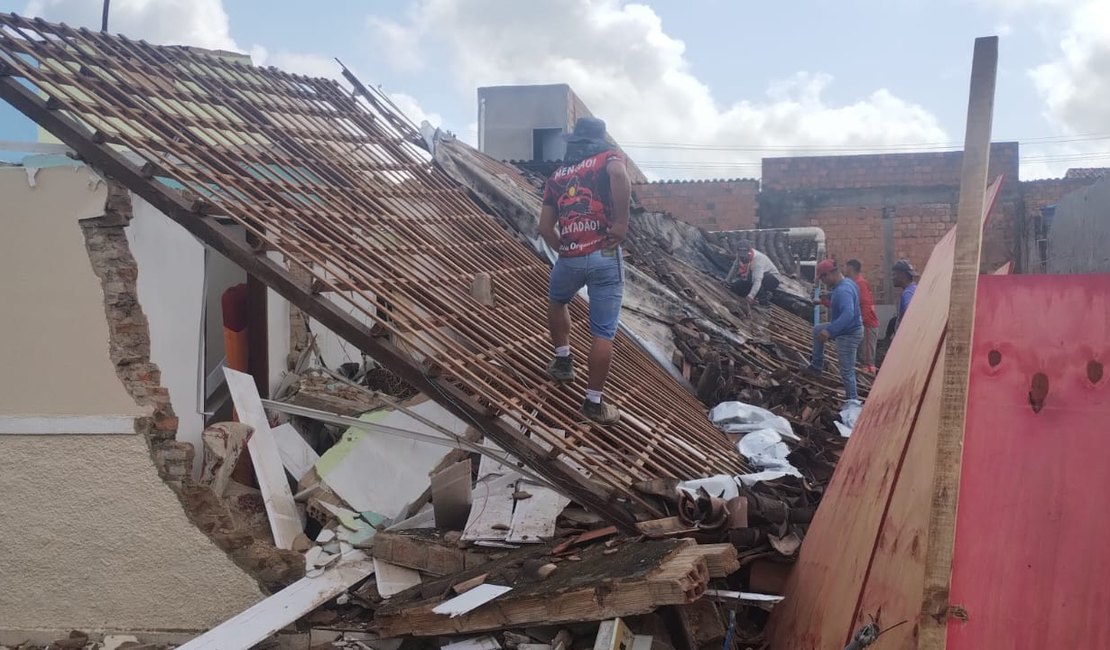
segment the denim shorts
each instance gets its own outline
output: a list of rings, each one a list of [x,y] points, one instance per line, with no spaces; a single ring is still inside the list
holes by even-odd
[[[615,336],[618,326],[624,286],[624,271],[620,248],[613,250],[596,251],[584,256],[559,258],[552,269],[549,288],[549,298],[553,303],[568,304],[583,286],[587,287],[589,299],[589,316],[591,333],[596,337],[612,340]]]

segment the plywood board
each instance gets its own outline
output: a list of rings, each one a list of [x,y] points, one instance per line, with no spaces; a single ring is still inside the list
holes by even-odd
[[[947,619],[947,647],[951,650],[1006,648],[1110,648],[1110,588],[1106,587],[1110,570],[1110,520],[1105,515],[1110,476],[1105,464],[1110,455],[1110,366],[1110,301],[1110,282],[1107,276],[1018,275],[981,277],[973,349],[950,598],[967,616]],[[1041,381],[1048,387],[1041,402]]]
[[[889,573],[876,574],[875,561],[893,510],[903,506],[895,499],[903,489],[910,495],[931,494],[931,473],[901,475],[916,435],[927,437],[917,445],[935,445],[935,429],[918,425],[925,406],[925,396],[939,364],[947,318],[956,232],[952,230],[937,244],[927,264],[910,307],[887,356],[804,541],[798,561],[787,584],[784,601],[772,615],[770,632],[774,647],[791,648],[844,647],[861,616],[884,606],[880,596],[864,597],[866,585],[872,585],[879,594],[914,580],[918,586],[923,578],[893,565]],[[991,187],[983,211],[989,214],[1003,181],[1000,176]],[[898,596],[920,602],[920,592]],[[923,554],[923,539],[915,552]],[[868,610],[860,609],[866,599]],[[927,511],[911,516],[928,516]],[[923,562],[916,563],[923,572]]]
[[[975,302],[980,269],[983,216],[988,179],[994,99],[998,59],[998,37],[988,37],[975,40],[965,141],[962,164],[948,324],[944,345],[945,371],[943,375],[940,416],[936,432],[936,450],[925,566],[926,570],[919,626],[918,647],[928,650],[944,650],[947,626],[945,621],[950,607],[949,593],[952,554],[955,532],[969,375],[969,357],[975,318]]]
[[[239,419],[254,429],[247,445],[277,548],[292,549],[294,540],[303,533],[303,528],[284,469],[279,451],[261,403],[253,377],[225,367],[225,376]]]
[[[881,524],[880,532],[850,628],[855,632],[876,617],[884,629],[905,620],[912,622],[893,629],[883,635],[883,643],[891,648],[913,648],[915,639],[915,621],[920,610],[925,571],[925,546],[927,542],[931,492],[927,489],[932,483],[936,451],[934,432],[939,421],[941,398],[941,383],[944,361],[941,355],[931,375],[914,431],[910,438],[901,470],[893,484],[890,504]]]

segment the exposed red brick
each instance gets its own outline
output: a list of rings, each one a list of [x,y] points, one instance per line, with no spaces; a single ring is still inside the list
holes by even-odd
[[[759,182],[753,179],[735,179],[733,180],[643,183],[634,185],[633,190],[641,205],[649,211],[669,213],[679,220],[710,231],[735,230],[749,230],[757,227],[757,215]]]

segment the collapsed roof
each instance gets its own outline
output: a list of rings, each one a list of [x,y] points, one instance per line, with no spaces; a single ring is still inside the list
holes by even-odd
[[[635,482],[661,476],[686,478],[746,470],[730,442],[706,420],[702,405],[624,335],[618,336],[610,387],[625,416],[619,425],[603,429],[580,421],[580,390],[547,380],[546,265],[507,232],[431,161],[418,133],[384,100],[369,92],[349,96],[336,82],[263,69],[181,48],[163,47],[11,15],[0,16],[0,96],[78,152],[90,164],[114,178],[306,312],[468,422],[576,500],[630,530],[635,522],[627,503],[658,515],[656,507],[629,487]],[[481,273],[491,277],[496,299],[491,307],[471,298],[471,285]],[[571,345],[583,359],[589,342],[584,328],[576,328]],[[585,320],[585,303],[577,299],[571,309],[579,323]],[[228,222],[246,228],[250,243],[244,243]],[[298,280],[292,267],[312,275],[312,286]],[[357,313],[374,324],[370,328],[352,315]]]

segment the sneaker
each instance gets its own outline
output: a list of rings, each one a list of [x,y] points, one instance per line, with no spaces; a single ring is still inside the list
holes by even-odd
[[[573,382],[576,376],[572,355],[561,357],[555,356],[548,367],[548,373],[552,379],[561,382]]]
[[[616,424],[620,419],[620,412],[618,408],[604,401],[595,403],[586,398],[581,408],[581,412],[588,418],[593,421],[603,425]]]
[[[805,364],[798,369],[798,373],[805,376],[814,377],[818,377],[822,376],[822,371],[815,368],[809,364]]]

